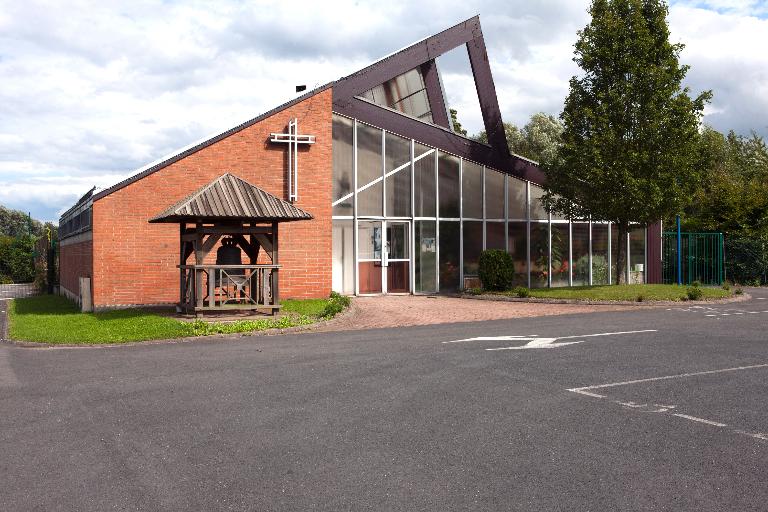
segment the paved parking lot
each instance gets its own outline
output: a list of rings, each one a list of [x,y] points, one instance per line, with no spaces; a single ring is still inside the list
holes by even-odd
[[[681,306],[393,328],[104,348],[52,349],[0,348],[0,510],[455,510],[586,511],[621,510],[764,511],[768,502],[768,388],[768,340],[764,313],[768,290],[752,290],[753,301],[696,308]]]

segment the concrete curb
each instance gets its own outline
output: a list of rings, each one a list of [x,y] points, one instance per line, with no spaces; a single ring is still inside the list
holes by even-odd
[[[8,299],[0,299],[0,342],[8,342],[8,318],[7,313],[8,309],[9,301]]]
[[[483,295],[475,295],[463,294],[458,297],[465,299],[482,300],[508,302],[555,304],[594,305],[603,305],[608,306],[623,305],[640,307],[694,305],[736,303],[746,301],[752,298],[747,292],[743,294],[724,299],[716,299],[696,301],[658,301],[646,300],[641,302],[633,301],[605,301],[574,299],[553,299],[531,298],[522,298],[491,294]]]

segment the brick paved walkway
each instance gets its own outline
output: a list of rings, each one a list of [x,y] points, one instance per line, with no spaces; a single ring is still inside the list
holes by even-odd
[[[325,329],[332,330],[361,329],[478,321],[580,313],[599,311],[612,311],[632,308],[635,306],[619,305],[594,305],[511,302],[464,299],[451,297],[403,296],[383,296],[381,297],[361,297],[353,298],[351,310],[340,318],[330,323]]]

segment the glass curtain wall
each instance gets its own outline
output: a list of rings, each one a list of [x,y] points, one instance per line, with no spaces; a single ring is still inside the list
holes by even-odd
[[[608,243],[609,237],[608,232],[609,228],[608,224],[600,223],[592,223],[592,285],[605,285],[609,284],[609,279],[610,257],[608,249]]]
[[[514,284],[535,287],[599,284],[617,280],[610,267],[616,256],[619,242],[616,230],[606,223],[570,222],[547,212],[540,201],[545,192],[541,187],[435,149],[413,140],[334,114],[333,123],[333,176],[332,185],[333,207],[332,237],[333,289],[342,293],[381,293],[389,288],[416,293],[455,292],[465,287],[464,277],[477,277],[479,256],[483,249],[506,249],[512,256],[515,271]],[[629,282],[645,282],[645,228],[634,228],[623,242],[628,249]],[[401,260],[397,287],[390,282],[384,251],[390,252],[394,228],[398,228],[409,239],[396,242],[410,249],[410,262]]]
[[[575,286],[585,286],[590,284],[589,280],[590,268],[590,227],[589,223],[578,223],[574,222],[571,229],[572,237],[572,253],[573,269],[572,284]]]

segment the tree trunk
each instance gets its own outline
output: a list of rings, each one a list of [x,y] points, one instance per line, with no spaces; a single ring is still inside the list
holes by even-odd
[[[620,225],[615,225],[618,233],[617,242],[618,245],[616,253],[617,255],[615,263],[614,273],[616,284],[626,284],[626,263],[627,241],[628,226]]]

